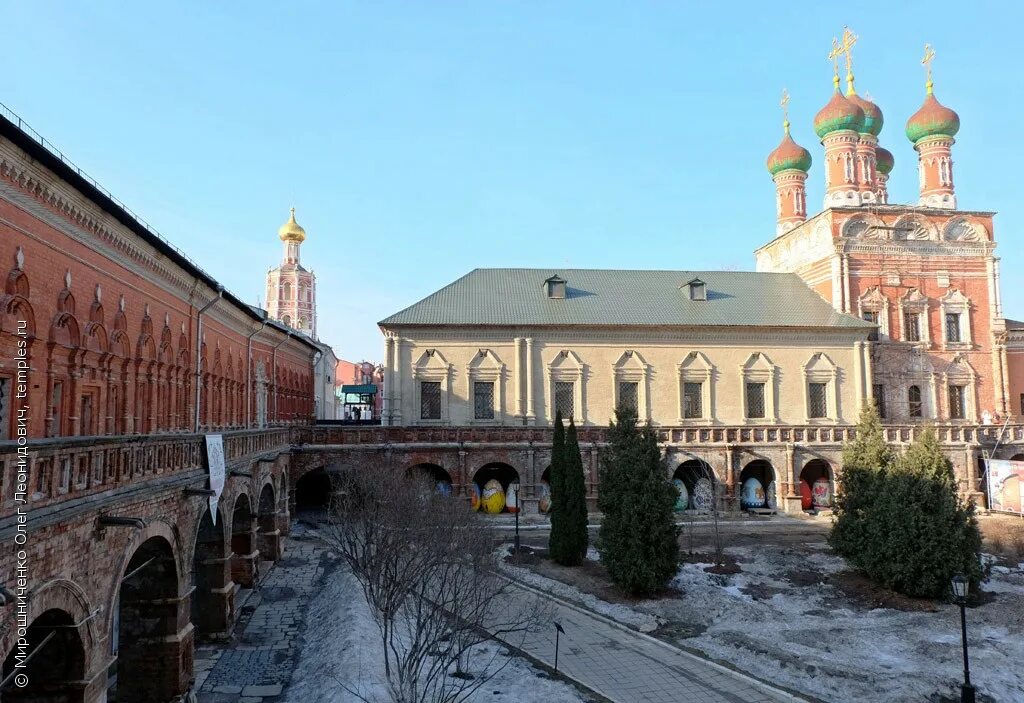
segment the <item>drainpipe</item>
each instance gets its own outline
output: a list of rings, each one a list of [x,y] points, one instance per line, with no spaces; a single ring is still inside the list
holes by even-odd
[[[313,383],[314,401],[314,407],[313,420],[315,424],[317,413],[322,410],[326,403],[326,398],[321,398],[320,407],[316,405],[317,389],[320,383],[320,379],[316,370],[316,365],[323,356],[322,350],[318,349],[312,354],[312,373],[311,375]]]
[[[289,340],[292,336],[290,331],[286,331],[286,337],[273,347],[272,354],[272,376],[274,387],[274,418],[275,422],[279,419],[278,412],[278,384],[276,372],[276,365],[277,349],[283,344]]]
[[[247,338],[247,362],[246,385],[246,429],[251,429],[251,383],[252,361],[252,340],[255,335],[261,332],[267,325],[265,318],[261,323],[260,328],[252,332]]]
[[[202,380],[201,375],[201,352],[203,321],[203,314],[218,301],[223,297],[224,289],[222,285],[217,285],[217,297],[212,299],[202,308],[197,312],[197,328],[195,354],[194,358],[196,383],[195,384],[194,433],[198,433],[200,428],[200,410],[201,384]]]

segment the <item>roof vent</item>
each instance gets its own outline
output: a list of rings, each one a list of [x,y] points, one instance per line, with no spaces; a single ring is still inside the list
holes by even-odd
[[[689,291],[689,296],[691,300],[699,301],[703,301],[707,300],[707,291],[705,282],[698,278],[694,278],[685,284]]]
[[[545,287],[548,299],[564,299],[566,296],[566,281],[556,274],[545,280]]]

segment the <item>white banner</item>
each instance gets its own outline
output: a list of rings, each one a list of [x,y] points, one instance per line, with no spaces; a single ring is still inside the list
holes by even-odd
[[[216,524],[218,504],[225,485],[225,462],[222,435],[218,434],[210,434],[205,436],[210,489],[214,490],[214,495],[210,496],[209,503],[212,522]]]
[[[989,495],[989,509],[993,511],[1014,513],[1024,515],[1024,462],[1004,460],[989,460],[987,464],[987,483]]]

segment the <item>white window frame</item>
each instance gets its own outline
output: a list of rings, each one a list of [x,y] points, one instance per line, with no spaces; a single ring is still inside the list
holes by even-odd
[[[945,420],[956,423],[976,424],[978,420],[977,374],[966,358],[962,354],[957,354],[946,368],[942,375],[942,406],[944,410]],[[965,386],[964,397],[964,419],[952,419],[949,406],[948,386]]]
[[[506,425],[506,405],[505,388],[506,366],[491,349],[479,349],[467,369],[467,382],[468,420],[470,424],[489,425]],[[475,382],[492,382],[494,386],[494,419],[476,419],[475,414]]]
[[[613,410],[619,406],[619,382],[634,382],[638,384],[637,403],[637,414],[639,421],[651,420],[651,412],[648,391],[650,372],[650,366],[640,354],[634,350],[625,350],[612,366],[613,400]]]
[[[743,422],[750,425],[763,424],[778,424],[779,420],[775,398],[777,391],[777,368],[767,355],[762,352],[754,352],[740,368],[741,383],[740,388],[742,407]],[[765,383],[765,418],[747,418],[748,412],[746,394],[746,386],[748,382],[752,383],[761,382]]]
[[[677,365],[678,374],[677,385],[678,404],[677,405],[679,418],[676,422],[680,425],[706,425],[715,423],[714,390],[715,367],[704,353],[695,350],[690,352]],[[686,418],[684,410],[684,385],[688,382],[702,384],[702,418]],[[767,398],[766,400],[766,416],[767,414]]]
[[[862,319],[865,312],[877,312],[879,328],[879,341],[889,339],[889,300],[880,291],[877,287],[872,287],[863,293],[858,300],[858,316]]]
[[[972,334],[971,303],[969,299],[956,288],[952,288],[939,299],[941,315],[942,343],[944,349],[954,351],[971,350],[974,346]],[[947,342],[947,332],[946,315],[952,313],[960,313],[960,342]]]
[[[839,368],[825,352],[816,352],[803,367],[804,383],[805,409],[804,416],[806,424],[829,424],[837,422],[839,415],[838,386]],[[810,388],[810,383],[824,383],[826,387],[826,417],[820,418],[812,418],[810,413],[811,409]]]
[[[450,423],[450,401],[453,367],[437,349],[427,349],[421,355],[412,370],[414,391],[413,422],[418,425],[441,425]],[[425,419],[421,417],[422,412],[421,381],[436,382],[441,382],[441,410],[439,419]]]
[[[554,414],[555,382],[574,382],[574,421],[579,426],[585,425],[587,421],[586,408],[584,402],[585,367],[579,356],[571,350],[564,349],[557,352],[547,364],[545,368],[547,376],[547,391],[545,401],[546,413],[550,423],[554,423]]]
[[[900,332],[900,340],[914,344],[922,344],[928,349],[931,345],[929,318],[928,313],[929,303],[927,298],[917,288],[913,288],[900,298],[898,305]],[[907,331],[904,317],[909,314],[917,315],[920,340],[915,343],[907,339]]]

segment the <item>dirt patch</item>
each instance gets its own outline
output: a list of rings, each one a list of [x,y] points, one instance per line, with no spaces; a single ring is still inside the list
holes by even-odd
[[[828,576],[818,571],[805,569],[792,569],[784,573],[783,577],[791,584],[798,587],[810,587],[819,586],[828,583]]]
[[[982,533],[985,551],[998,557],[1003,565],[1012,566],[1024,562],[1024,520],[1019,517],[1008,515],[988,515],[979,517],[979,526]]]
[[[850,569],[829,576],[827,582],[837,588],[849,601],[866,609],[886,608],[908,612],[939,612],[939,602],[931,599],[913,598],[879,586],[863,575]]]

